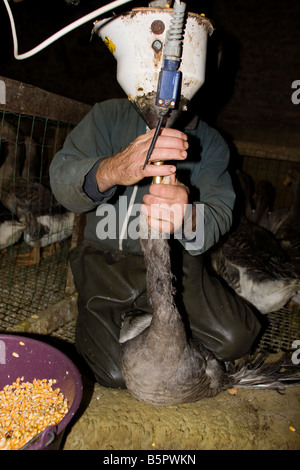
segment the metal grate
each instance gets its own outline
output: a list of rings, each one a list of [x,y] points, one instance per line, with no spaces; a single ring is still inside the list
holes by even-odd
[[[75,333],[76,319],[74,319],[52,333],[51,336],[52,336],[68,343],[74,344],[75,342]]]
[[[278,209],[282,208],[289,207],[293,198],[292,190],[290,186],[284,186],[284,180],[290,167],[293,165],[293,162],[282,160],[276,160],[265,158],[259,158],[243,156],[243,170],[252,177],[255,184],[262,180],[266,180],[272,183],[276,192],[276,197],[274,203],[274,208]]]
[[[267,317],[269,323],[258,345],[257,350],[260,351],[266,351],[270,353],[277,353],[281,351],[287,351],[291,350],[293,341],[300,339],[300,307],[291,302],[276,312],[271,313]]]
[[[72,126],[70,124],[20,113],[0,111],[0,220],[13,222],[21,215],[27,220],[25,216],[31,211],[30,200],[30,194],[34,201],[35,194],[32,188],[38,186],[46,191],[50,191],[49,178],[49,166],[53,156],[62,145]],[[40,257],[32,266],[31,261],[21,265],[21,257],[31,252],[32,248],[24,243],[24,233],[19,240],[9,246],[2,243],[0,253],[0,330],[10,330],[30,317],[37,315],[64,298],[65,292],[70,244],[70,238],[41,248],[38,253]],[[33,203],[34,217],[41,215],[51,216],[53,212],[53,198],[45,198],[49,207],[43,207]],[[14,195],[21,198],[21,214],[11,207]],[[5,241],[5,231],[0,239]],[[9,194],[9,205],[5,198]],[[62,224],[58,230],[63,233]],[[49,253],[49,248],[57,250]],[[28,209],[24,209],[26,202]]]
[[[32,266],[20,266],[17,261],[19,255],[24,253],[26,247],[24,243],[17,244],[1,253],[0,262],[0,330],[9,330],[18,324],[23,322],[28,318],[41,312],[58,302],[64,298],[66,282],[66,277],[68,265],[68,257],[70,240],[65,240],[59,247],[55,253],[50,256],[42,258],[39,263]]]

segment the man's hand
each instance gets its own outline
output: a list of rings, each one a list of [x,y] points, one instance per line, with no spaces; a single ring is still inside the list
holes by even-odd
[[[162,161],[167,162],[171,160],[184,160],[187,156],[188,143],[186,134],[178,130],[167,128],[163,128],[157,140],[150,159],[144,170],[142,169],[155,131],[154,129],[145,134],[139,136],[123,151],[111,157],[106,158],[100,162],[96,175],[99,192],[104,192],[114,186],[119,185],[129,186],[137,183],[146,177],[163,176],[168,176],[175,175],[176,168],[173,164],[156,165],[152,165],[151,162]]]
[[[141,207],[141,212],[148,216],[148,225],[152,228],[160,232],[169,233],[174,233],[182,226],[189,194],[188,188],[177,180],[175,174],[172,174],[169,179],[169,184],[152,184],[148,194],[144,195],[143,201],[144,203]]]

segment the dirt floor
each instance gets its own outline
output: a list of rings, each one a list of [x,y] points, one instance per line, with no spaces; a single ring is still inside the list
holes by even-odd
[[[238,390],[235,394],[224,392],[213,398],[202,400],[196,403],[175,406],[155,407],[139,402],[132,397],[127,390],[116,390],[105,388],[87,381],[81,408],[65,435],[63,445],[63,450],[144,450],[148,451],[171,450],[300,450],[300,387],[291,387],[282,395],[275,391]]]

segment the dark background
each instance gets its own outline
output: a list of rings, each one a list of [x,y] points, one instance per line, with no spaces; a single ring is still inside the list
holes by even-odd
[[[300,143],[299,126],[300,105],[292,104],[292,81],[300,80],[300,0],[287,0],[283,2],[278,0],[186,0],[187,11],[206,14],[213,22],[215,30],[209,41],[206,82],[195,99],[194,105],[205,120],[217,127],[225,134],[235,139],[258,141],[275,145],[283,145],[295,147]],[[87,23],[64,37],[30,59],[19,61],[13,58],[12,37],[7,14],[2,0],[0,0],[0,75],[34,85],[43,89],[90,104],[113,97],[124,97],[123,93],[116,80],[116,61],[98,37],[90,38],[93,21]],[[96,0],[81,0],[78,5],[67,4],[66,0],[25,0],[18,3],[10,2],[16,25],[19,44],[19,53],[26,52],[63,27],[109,2]],[[147,1],[134,1],[108,13],[104,17],[131,9],[136,6],[148,6]],[[218,54],[221,50],[222,58],[219,69],[217,65]]]

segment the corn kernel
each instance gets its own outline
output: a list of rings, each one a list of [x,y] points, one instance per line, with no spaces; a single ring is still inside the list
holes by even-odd
[[[53,391],[52,384],[56,383],[56,379],[35,379],[31,382],[24,382],[24,377],[18,377],[12,384],[4,386],[2,391],[0,391],[0,450],[16,450],[22,447],[37,434],[45,429],[49,425],[57,425],[68,411],[68,403],[58,387]]]

